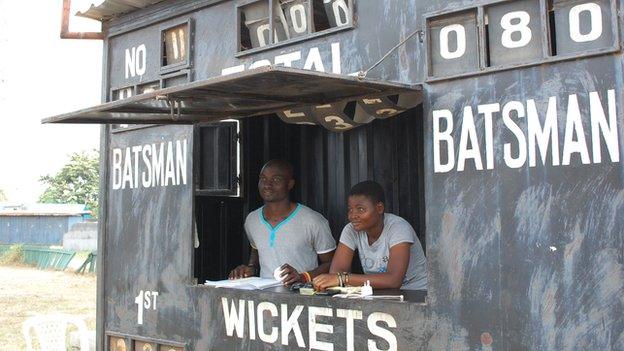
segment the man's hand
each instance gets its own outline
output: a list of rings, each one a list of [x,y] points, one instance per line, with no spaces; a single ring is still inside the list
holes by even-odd
[[[284,285],[289,286],[293,284],[302,280],[301,276],[297,270],[293,268],[293,267],[286,263],[281,266],[280,269],[282,272],[280,276],[280,280],[282,281]]]
[[[249,277],[254,276],[256,272],[256,268],[254,266],[244,265],[240,265],[231,271],[229,275],[229,279],[237,279]]]

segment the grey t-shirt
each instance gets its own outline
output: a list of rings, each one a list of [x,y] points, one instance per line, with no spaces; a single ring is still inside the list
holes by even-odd
[[[366,274],[373,274],[386,272],[389,259],[389,251],[391,247],[400,243],[411,243],[410,256],[409,264],[402,284],[401,289],[416,290],[427,290],[427,282],[426,259],[421,245],[412,226],[402,218],[393,214],[384,213],[384,226],[380,237],[370,246],[366,232],[357,232],[350,223],[345,226],[340,237],[340,242],[353,250],[357,250],[362,264],[363,269]]]
[[[252,212],[247,216],[244,227],[249,241],[252,247],[258,250],[260,263],[260,276],[264,278],[273,277],[274,270],[285,263],[289,264],[299,272],[314,270],[318,265],[317,255],[335,250],[336,243],[332,235],[328,222],[322,215],[303,205],[297,204],[296,209],[285,219],[273,228],[264,218],[262,207]]]

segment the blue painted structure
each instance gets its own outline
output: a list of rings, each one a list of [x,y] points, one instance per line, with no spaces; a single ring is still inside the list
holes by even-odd
[[[89,212],[84,210],[85,205],[45,204],[38,204],[30,206],[0,206],[0,243],[5,244],[27,244],[50,245],[62,245],[63,241],[63,235],[68,232],[72,225],[84,221],[85,217],[89,215]]]

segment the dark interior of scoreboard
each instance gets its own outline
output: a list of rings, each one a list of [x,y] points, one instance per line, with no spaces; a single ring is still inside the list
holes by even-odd
[[[296,186],[291,194],[293,199],[323,214],[328,220],[334,237],[338,241],[342,228],[347,222],[346,208],[347,194],[351,186],[361,181],[372,179],[380,183],[386,192],[386,210],[401,216],[413,225],[425,249],[424,166],[422,107],[418,106],[395,117],[376,121],[343,133],[331,132],[319,126],[285,124],[275,115],[242,119],[237,133],[228,128],[216,129],[214,125],[198,127],[199,160],[195,160],[196,183],[195,210],[198,246],[195,250],[194,269],[198,283],[210,280],[224,279],[233,267],[248,262],[249,244],[242,226],[247,214],[263,204],[257,189],[259,171],[265,162],[274,158],[284,158],[291,162],[295,169]],[[240,178],[229,174],[237,169],[230,164],[236,161],[233,144],[240,136]],[[360,264],[355,261],[353,271],[361,271]]]

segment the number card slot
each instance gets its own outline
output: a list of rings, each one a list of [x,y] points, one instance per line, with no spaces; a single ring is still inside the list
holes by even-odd
[[[108,350],[111,351],[130,351],[130,347],[129,347],[127,339],[122,337],[115,337],[111,336],[108,340]]]
[[[134,350],[137,351],[157,351],[156,345],[155,343],[140,341],[135,341],[134,344]]]
[[[280,119],[284,122],[294,124],[299,124],[316,125],[316,119],[313,114],[313,107],[299,107],[278,112],[277,114]]]
[[[557,55],[566,56],[592,50],[596,50],[609,48],[615,45],[614,40],[615,36],[613,24],[613,13],[610,1],[606,0],[585,1],[571,0],[555,0],[553,4],[555,26],[556,30],[555,38]]]
[[[339,104],[331,104],[316,106],[314,108],[314,113],[319,124],[329,130],[339,132],[350,130],[358,125],[354,120],[345,113],[346,102]]]
[[[541,59],[543,41],[541,33],[541,13],[539,0],[524,0],[503,3],[486,7],[485,10],[489,49],[490,66],[499,66],[520,63],[525,63]]]
[[[478,70],[479,66],[477,16],[477,9],[439,18],[435,18],[428,21],[428,25],[430,58],[430,75],[438,77],[459,74]]]
[[[287,39],[289,39],[304,36],[314,32],[314,22],[309,20],[311,17],[311,5],[310,0],[279,0],[279,5],[276,4],[276,19],[281,23],[285,23],[285,32]]]
[[[271,44],[270,31],[269,4],[268,0],[263,0],[243,6],[240,11],[241,33],[240,44],[242,50],[253,48],[263,47]]]

